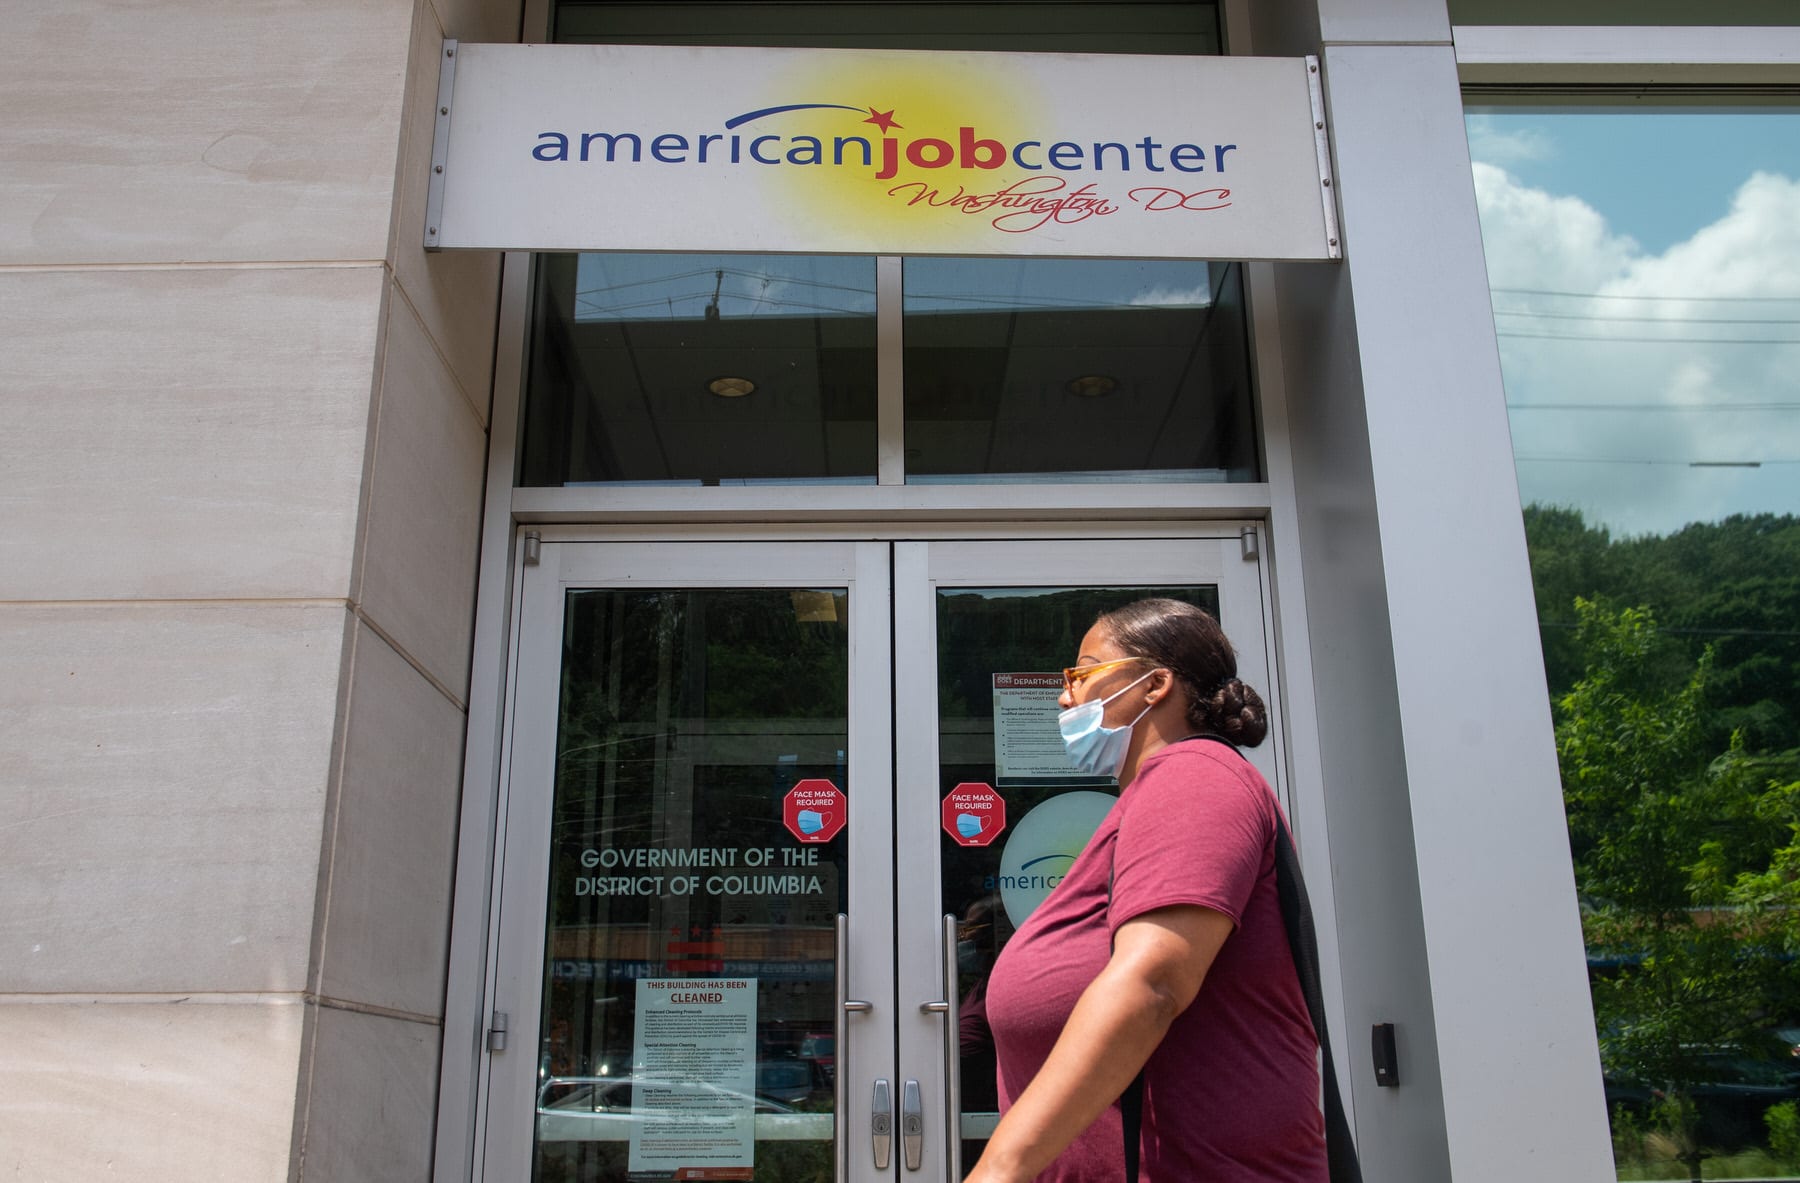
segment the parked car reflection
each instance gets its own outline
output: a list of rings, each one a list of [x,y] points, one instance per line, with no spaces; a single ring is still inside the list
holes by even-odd
[[[829,1112],[807,1112],[775,1097],[732,1090],[706,1081],[665,1079],[640,1075],[618,1076],[555,1076],[544,1079],[536,1097],[539,1141],[626,1141],[634,1128],[727,1126],[750,1119],[758,1138],[801,1139],[830,1138],[832,1117]],[[793,1064],[806,1071],[809,1084],[812,1070],[803,1062],[772,1061],[758,1067],[758,1082],[793,1095],[798,1084],[786,1065]],[[798,1096],[803,1099],[813,1096],[810,1086]]]
[[[827,1084],[833,1081],[835,1069],[835,1035],[831,1033],[810,1033],[803,1037],[798,1049],[799,1056],[817,1066]]]
[[[1699,1120],[1698,1135],[1707,1144],[1725,1146],[1745,1145],[1757,1141],[1764,1130],[1763,1115],[1774,1104],[1800,1098],[1800,1070],[1790,1057],[1763,1054],[1741,1047],[1720,1047],[1695,1054],[1692,1064],[1694,1081],[1681,1090],[1693,1101]],[[1608,1111],[1621,1107],[1638,1114],[1646,1114],[1670,1091],[1665,1085],[1636,1078],[1624,1073],[1609,1072],[1604,1080]]]

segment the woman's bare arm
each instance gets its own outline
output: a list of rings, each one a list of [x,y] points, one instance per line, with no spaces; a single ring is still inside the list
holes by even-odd
[[[1023,1183],[1034,1178],[1120,1095],[1144,1065],[1176,1017],[1192,1002],[1224,941],[1235,927],[1227,915],[1205,907],[1185,905],[1158,909],[1129,920],[1116,931],[1112,955],[1104,969],[1082,994],[1045,1064],[999,1124],[967,1183]]]

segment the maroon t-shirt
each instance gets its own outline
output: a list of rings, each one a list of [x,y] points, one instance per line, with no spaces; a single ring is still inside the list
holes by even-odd
[[[1147,759],[1065,877],[1007,944],[993,968],[986,1004],[998,1055],[998,1082],[1002,1112],[1024,1090],[1047,1057],[1080,995],[1109,960],[1113,930],[1128,920],[1158,908],[1191,903],[1219,911],[1235,921],[1195,1000],[1176,1020],[1146,1066],[1140,1177],[1148,1183],[1323,1183],[1328,1177],[1316,1043],[1288,946],[1275,884],[1274,841],[1280,814],[1272,792],[1256,770],[1226,745],[1197,739],[1168,746]],[[1124,1177],[1120,1110],[1114,1104],[1038,1178],[1051,1183],[1109,1183]]]

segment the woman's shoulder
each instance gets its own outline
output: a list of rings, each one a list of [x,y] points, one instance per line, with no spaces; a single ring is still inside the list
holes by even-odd
[[[1140,766],[1140,776],[1179,770],[1181,775],[1224,778],[1255,787],[1264,787],[1266,783],[1261,775],[1238,748],[1228,742],[1208,736],[1195,735],[1168,744],[1144,760]]]
[[[1126,799],[1128,805],[1149,806],[1161,813],[1178,801],[1190,808],[1222,808],[1245,811],[1274,820],[1273,792],[1259,772],[1238,750],[1226,743],[1195,737],[1169,744],[1144,761]]]

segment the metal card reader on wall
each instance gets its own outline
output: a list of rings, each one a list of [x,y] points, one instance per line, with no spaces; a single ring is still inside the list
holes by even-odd
[[[1395,1026],[1391,1023],[1377,1023],[1372,1026],[1371,1045],[1377,1084],[1382,1087],[1397,1087],[1400,1082],[1397,1060]]]

